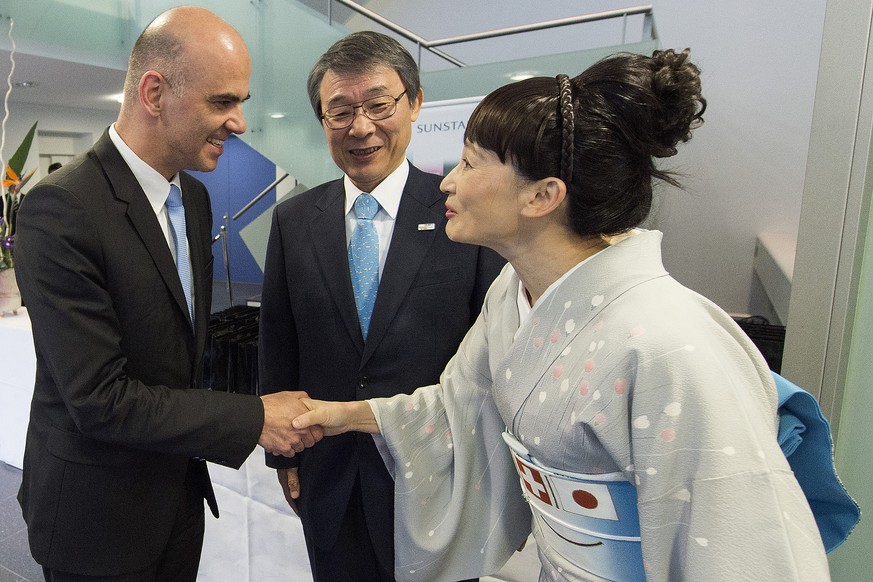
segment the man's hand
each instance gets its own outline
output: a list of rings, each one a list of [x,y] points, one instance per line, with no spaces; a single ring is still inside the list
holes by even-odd
[[[299,471],[297,467],[291,468],[277,469],[277,476],[287,502],[296,515],[299,517],[299,511],[297,503],[300,493]]]
[[[301,391],[292,392],[284,391],[272,394],[261,396],[265,413],[264,426],[258,442],[266,451],[272,454],[293,457],[295,453],[303,451],[306,447],[311,447],[323,437],[325,431],[319,426],[310,426],[303,429],[295,429],[292,425],[293,419],[309,410],[299,399],[308,397],[306,393]]]

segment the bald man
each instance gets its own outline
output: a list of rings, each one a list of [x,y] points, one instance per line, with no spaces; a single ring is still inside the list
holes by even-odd
[[[289,421],[303,409],[297,399],[302,393],[283,392],[262,397],[211,392],[201,389],[201,365],[211,304],[212,272],[210,202],[205,187],[182,170],[214,170],[226,139],[247,129],[241,105],[249,96],[250,57],[242,38],[232,27],[208,10],[183,6],[163,13],[146,28],[132,50],[120,115],[90,151],[67,164],[29,191],[18,216],[16,249],[19,283],[32,323],[37,359],[36,379],[19,495],[33,556],[43,567],[46,580],[195,581],[204,531],[204,498],[217,518],[218,512],[205,461],[238,468],[258,444],[274,454],[290,456],[317,441],[322,434],[293,432]]]

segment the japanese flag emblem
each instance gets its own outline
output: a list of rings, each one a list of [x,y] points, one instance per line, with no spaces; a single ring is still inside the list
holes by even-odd
[[[597,483],[568,480],[559,479],[550,479],[550,484],[561,509],[579,515],[592,518],[615,520],[619,519],[613,500],[608,487],[605,483]]]

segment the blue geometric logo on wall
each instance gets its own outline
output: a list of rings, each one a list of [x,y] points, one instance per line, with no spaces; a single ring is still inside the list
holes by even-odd
[[[204,183],[209,191],[212,205],[213,223],[212,235],[213,239],[214,277],[215,281],[227,281],[227,271],[223,247],[226,241],[217,238],[219,234],[227,237],[231,280],[260,284],[264,281],[262,268],[272,209],[277,200],[289,193],[295,194],[303,189],[292,175],[287,177],[234,221],[234,216],[261,192],[287,173],[273,162],[237,137],[232,136],[224,142],[224,152],[213,172],[188,172],[193,176]],[[221,229],[227,216],[227,228],[224,234]]]

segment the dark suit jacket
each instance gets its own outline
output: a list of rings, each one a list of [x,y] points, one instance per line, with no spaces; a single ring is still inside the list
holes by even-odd
[[[504,262],[493,250],[451,242],[445,234],[445,196],[439,189],[440,178],[412,167],[404,188],[366,342],[360,330],[349,273],[344,215],[344,189],[342,180],[326,183],[279,204],[275,210],[267,253],[260,319],[260,386],[263,393],[289,389],[305,390],[316,399],[345,401],[385,397],[435,383],[480,310],[485,293]],[[370,435],[352,433],[328,438],[290,460],[267,455],[268,466],[287,467],[299,461],[301,481],[300,512],[306,535],[320,547],[329,548],[335,541],[356,476],[360,476],[369,531],[385,567],[393,566],[393,483]],[[420,224],[434,223],[435,230],[418,229]]]
[[[239,468],[256,444],[264,421],[260,399],[197,389],[211,303],[212,270],[210,205],[205,186],[186,174],[181,175],[195,292],[196,330],[192,329],[173,257],[152,208],[127,165],[105,132],[93,149],[44,179],[25,196],[18,217],[15,252],[17,277],[32,323],[37,362],[35,388],[25,450],[23,480],[19,495],[34,559],[49,568],[91,575],[113,575],[143,568],[158,559],[185,491],[184,482],[188,470],[215,512],[215,502],[205,463],[196,456]]]

